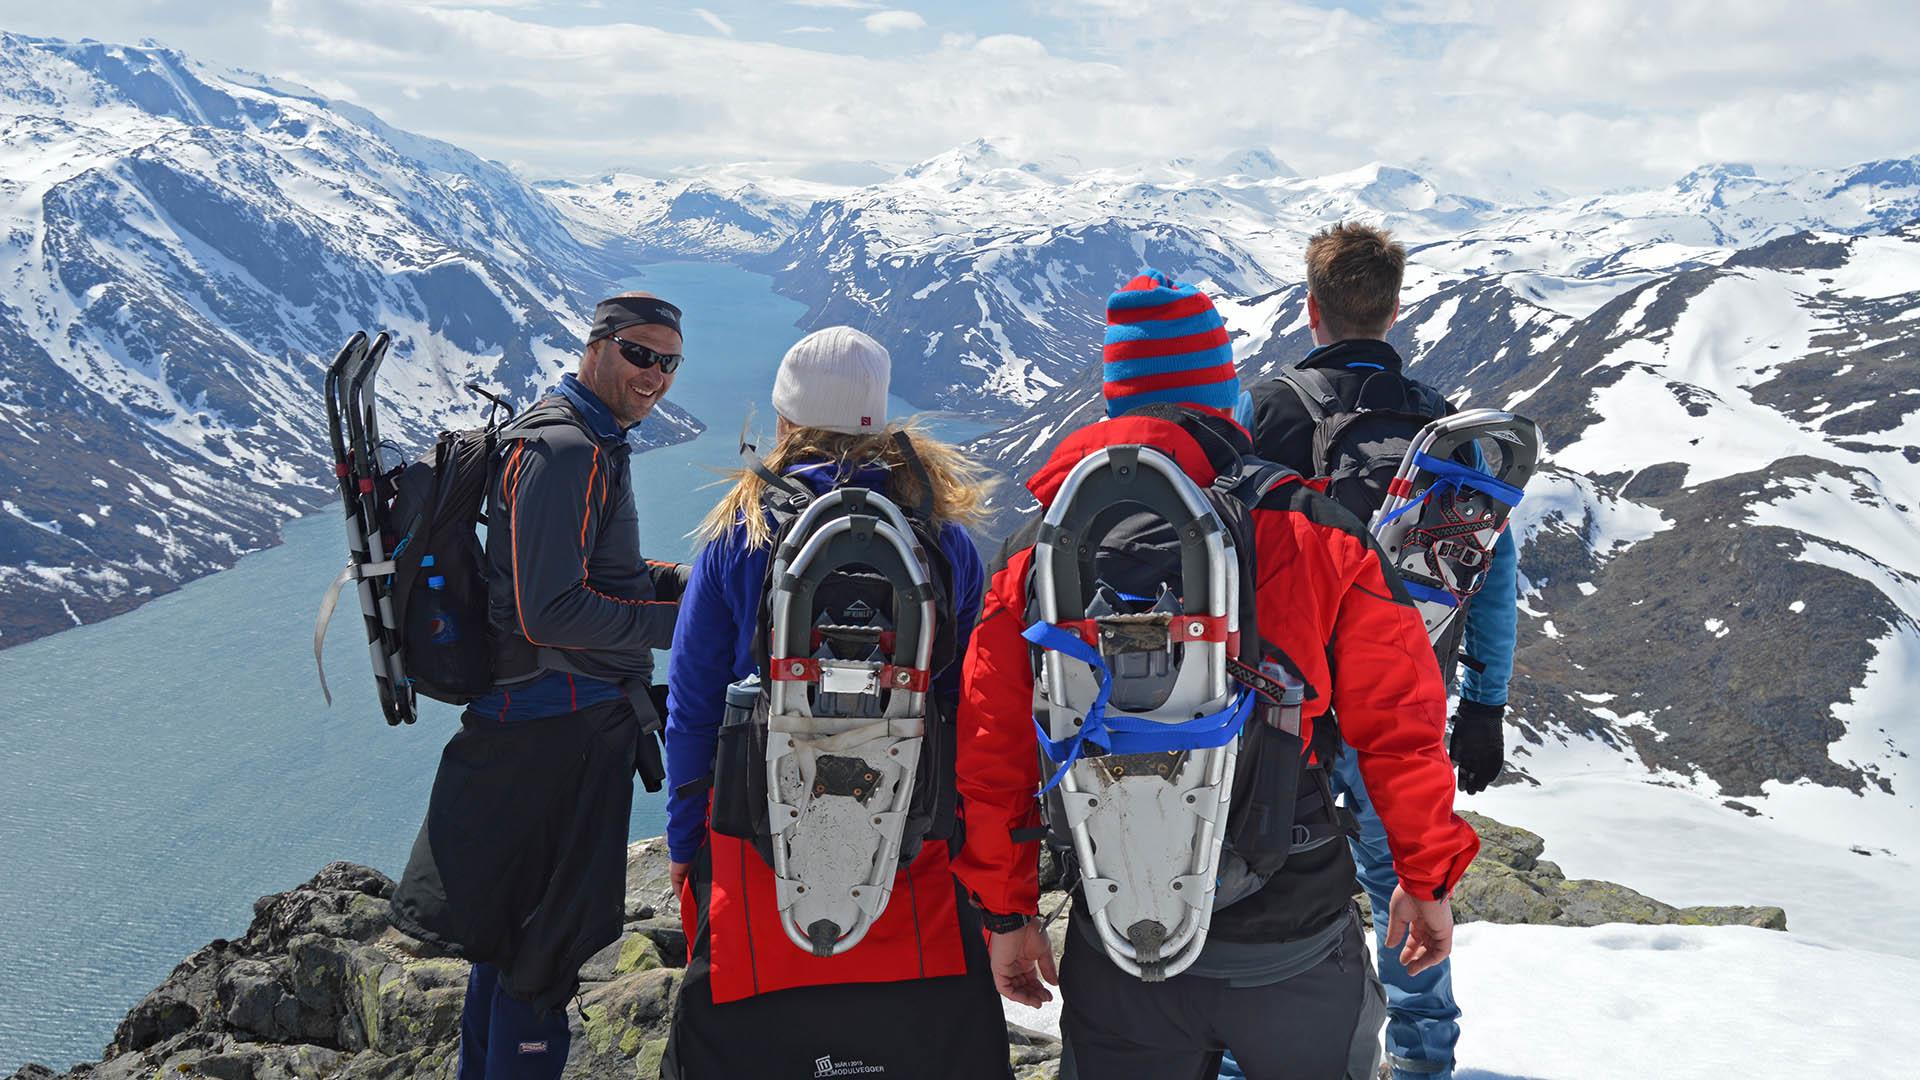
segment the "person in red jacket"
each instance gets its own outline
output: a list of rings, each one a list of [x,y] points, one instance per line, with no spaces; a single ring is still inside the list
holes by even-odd
[[[1076,894],[1060,981],[1038,922],[1038,842],[1019,836],[1039,825],[1040,758],[1036,738],[1028,579],[1033,553],[1030,530],[1015,535],[991,580],[964,664],[957,764],[967,830],[954,870],[984,915],[996,985],[1007,998],[1033,1006],[1051,998],[1043,979],[1063,988],[1064,1078],[1212,1078],[1229,1047],[1250,1078],[1338,1077],[1354,1053],[1372,1055],[1373,1031],[1359,1032],[1368,960],[1351,897],[1354,869],[1346,844],[1329,843],[1290,855],[1281,870],[1253,893],[1215,910],[1204,950],[1190,969],[1163,982],[1143,982],[1112,964],[1093,933],[1084,899]],[[1336,753],[1354,753],[1386,829],[1401,884],[1384,916],[1409,969],[1424,969],[1448,955],[1453,931],[1448,895],[1478,851],[1478,838],[1452,810],[1453,772],[1444,747],[1445,692],[1422,622],[1364,526],[1340,506],[1290,475],[1252,507],[1255,553],[1257,622],[1267,648],[1288,657],[1310,687],[1301,730],[1309,775]],[[1168,455],[1200,486],[1241,467],[1252,452],[1225,327],[1203,292],[1148,271],[1110,298],[1103,372],[1109,418],[1068,436],[1026,485],[1048,507],[1074,464],[1099,447],[1146,444]],[[1149,525],[1136,530],[1110,566],[1177,566],[1177,548]],[[1316,778],[1301,784],[1295,822],[1334,815]]]

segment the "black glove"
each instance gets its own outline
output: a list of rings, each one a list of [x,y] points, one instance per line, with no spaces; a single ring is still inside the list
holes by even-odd
[[[1458,782],[1460,790],[1468,794],[1474,794],[1484,790],[1498,777],[1504,765],[1503,721],[1505,706],[1492,706],[1462,699],[1452,721],[1453,729],[1449,742],[1449,756],[1458,767]]]

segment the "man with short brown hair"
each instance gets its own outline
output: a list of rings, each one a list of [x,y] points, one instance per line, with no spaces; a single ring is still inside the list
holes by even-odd
[[[1404,247],[1393,240],[1388,232],[1356,222],[1341,222],[1317,234],[1310,241],[1306,251],[1309,325],[1324,328],[1325,342],[1316,329],[1317,345],[1356,339],[1382,339],[1398,315],[1398,298],[1407,256]]]
[[[1253,389],[1251,427],[1258,456],[1312,476],[1325,472],[1327,462],[1316,462],[1316,434],[1363,407],[1406,414],[1409,437],[1426,421],[1457,411],[1439,391],[1404,375],[1402,358],[1384,338],[1397,319],[1407,251],[1382,228],[1345,221],[1314,235],[1306,250],[1307,317],[1316,348],[1289,373]],[[1517,622],[1517,550],[1510,531],[1501,532],[1484,584],[1468,606],[1464,632],[1465,670],[1448,746],[1462,792],[1477,793],[1493,782],[1504,764],[1503,723]],[[1380,948],[1379,973],[1387,995],[1386,1052],[1398,1080],[1449,1080],[1459,1031],[1448,960],[1415,975],[1399,964],[1393,950]],[[1350,752],[1337,758],[1329,780],[1354,813],[1360,828],[1352,843],[1358,879],[1379,911],[1399,883],[1386,835]],[[1377,506],[1348,506],[1365,522]],[[1443,675],[1451,675],[1453,655],[1440,658]],[[1453,652],[1450,638],[1441,651]]]

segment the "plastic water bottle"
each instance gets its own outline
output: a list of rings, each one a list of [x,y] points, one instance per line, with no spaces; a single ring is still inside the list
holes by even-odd
[[[443,596],[435,596],[433,600],[430,628],[432,644],[446,646],[456,644],[460,639],[459,628],[451,612],[446,607]],[[437,574],[427,577],[427,588],[434,593],[445,593],[445,577]],[[422,569],[433,567],[435,561],[433,555],[425,555],[421,561]]]

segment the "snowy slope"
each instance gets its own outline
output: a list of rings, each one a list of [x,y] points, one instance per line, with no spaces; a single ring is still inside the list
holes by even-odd
[[[605,284],[595,253],[576,240],[550,202],[499,168],[456,148],[391,129],[366,112],[252,74],[215,74],[166,49],[0,36],[0,491],[0,645],[108,615],[274,541],[280,523],[326,495],[319,385],[321,365],[354,327],[390,327],[399,337],[381,384],[391,433],[405,446],[473,413],[461,384],[476,377],[523,399],[553,378],[577,350],[583,310]],[[689,430],[679,413],[655,427],[655,438]]]
[[[1856,948],[1834,948],[1754,927],[1709,927],[1610,925],[1591,928],[1474,923],[1460,927],[1455,938],[1454,987],[1464,1012],[1455,1075],[1462,1080],[1610,1080],[1620,1077],[1679,1078],[1734,1076],[1788,1080],[1820,1076],[1858,1080],[1908,1075],[1907,1058],[1880,1002],[1896,998],[1920,975],[1920,960]],[[1006,1004],[1008,1019],[1034,1030],[1058,1034],[1058,999],[1040,1010]]]

